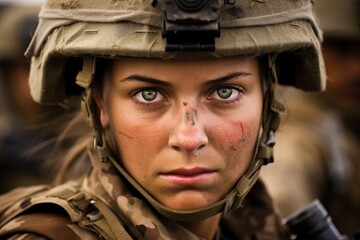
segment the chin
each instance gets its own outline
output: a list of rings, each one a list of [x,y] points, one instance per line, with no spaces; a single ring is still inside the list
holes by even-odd
[[[206,207],[215,202],[217,200],[211,201],[210,197],[205,194],[192,191],[187,191],[187,193],[183,193],[177,194],[169,199],[168,201],[164,202],[164,205],[172,209],[177,210],[183,211],[192,210],[198,209]]]

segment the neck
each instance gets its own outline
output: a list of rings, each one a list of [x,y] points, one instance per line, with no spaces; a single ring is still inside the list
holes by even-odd
[[[187,222],[179,222],[179,224],[197,236],[202,239],[211,240],[215,239],[216,234],[219,228],[219,223],[221,218],[221,214],[217,214],[217,215],[201,221]]]

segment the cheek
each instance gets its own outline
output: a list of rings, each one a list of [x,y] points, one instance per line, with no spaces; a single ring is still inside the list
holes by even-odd
[[[162,146],[166,143],[166,134],[162,125],[155,122],[143,121],[139,121],[139,118],[137,118],[118,112],[117,117],[113,120],[111,124],[112,131],[116,140],[119,150],[123,160],[128,161],[132,161],[132,159],[136,159],[137,162],[147,159],[160,151]]]
[[[240,151],[244,152],[247,149],[251,149],[255,142],[258,134],[259,124],[257,121],[249,121],[251,122],[243,121],[235,121],[237,122],[230,123],[222,126],[221,130],[219,133],[218,137],[221,148],[226,151],[236,152]]]
[[[238,170],[233,172],[237,172],[236,177],[243,174],[249,165],[253,158],[254,152],[255,147],[258,136],[258,131],[259,127],[257,123],[243,123],[239,122],[243,126],[241,134],[233,142],[230,146],[229,154],[228,156],[228,160],[226,163],[228,169],[236,169]]]
[[[256,115],[251,117],[245,118],[235,121],[228,122],[227,124],[223,124],[221,128],[219,128],[218,134],[213,137],[218,139],[217,145],[219,150],[223,152],[226,166],[227,169],[236,169],[236,171],[232,171],[229,173],[236,173],[236,177],[244,172],[252,159],[258,135],[260,124],[260,116]]]

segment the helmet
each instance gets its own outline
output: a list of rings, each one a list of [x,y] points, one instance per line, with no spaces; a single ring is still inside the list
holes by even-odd
[[[40,22],[36,33],[26,55],[32,58],[32,63],[30,82],[33,97],[36,101],[44,103],[59,103],[66,97],[65,87],[66,65],[73,57],[89,56],[110,57],[122,56],[167,58],[176,58],[186,54],[170,52],[165,52],[165,41],[161,33],[161,12],[159,7],[153,7],[150,1],[113,1],[65,0],[59,1],[47,0],[40,13]],[[278,0],[270,2],[244,1],[237,0],[234,4],[225,4],[222,9],[220,15],[221,37],[215,39],[215,51],[206,54],[217,57],[248,54],[258,56],[270,53],[281,53],[277,65],[284,72],[279,77],[280,83],[292,85],[305,90],[322,90],[324,86],[324,74],[319,41],[319,31],[311,12],[311,4],[309,0],[294,1],[284,0]]]
[[[95,146],[99,156],[104,161],[110,160],[123,176],[164,216],[182,221],[206,218],[221,212],[225,213],[240,207],[245,196],[256,181],[261,166],[272,160],[273,135],[279,124],[279,112],[284,109],[274,98],[271,85],[266,93],[263,115],[263,127],[256,155],[248,171],[239,181],[231,192],[222,200],[206,208],[192,211],[174,211],[162,205],[136,183],[128,173],[109,155],[104,134],[91,97],[91,84],[94,74],[96,58],[115,58],[121,56],[168,59],[196,57],[221,57],[239,55],[268,56],[271,81],[294,86],[305,90],[318,91],[324,89],[325,77],[320,46],[320,32],[312,14],[312,5],[310,0],[277,0],[273,1],[215,0],[190,1],[184,0],[144,0],[140,1],[124,0],[120,1],[106,0],[102,1],[80,0],[47,0],[41,10],[38,28],[26,54],[31,60],[30,84],[33,97],[38,102],[52,104],[60,103],[66,97],[68,85],[75,82],[86,89],[84,97],[84,105],[95,130]],[[82,65],[77,62],[82,59]]]
[[[40,5],[31,4],[26,6],[22,5],[17,5],[10,3],[6,5],[1,4],[0,19],[0,33],[1,37],[0,46],[0,60],[18,60],[22,59],[25,60],[24,53],[35,31],[38,21],[38,14],[40,10]]]
[[[316,15],[318,19],[319,24],[324,33],[324,38],[349,39],[360,40],[360,1],[356,0],[316,0],[314,6],[314,10]]]

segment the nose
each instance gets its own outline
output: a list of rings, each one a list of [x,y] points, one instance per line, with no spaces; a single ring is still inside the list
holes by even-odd
[[[179,120],[169,138],[169,146],[175,150],[180,151],[186,153],[193,153],[200,149],[204,147],[208,144],[208,138],[203,125],[198,118],[198,112],[196,109],[188,107],[183,109]]]

